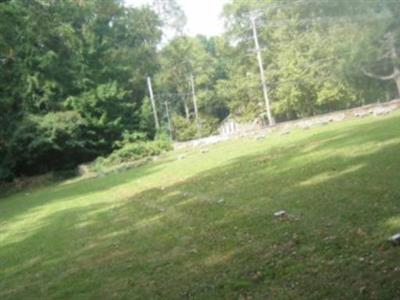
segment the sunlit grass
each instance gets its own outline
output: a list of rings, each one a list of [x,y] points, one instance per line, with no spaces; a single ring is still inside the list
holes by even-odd
[[[22,192],[0,199],[0,299],[179,299],[183,298],[204,299],[351,299],[400,299],[399,249],[389,246],[385,239],[400,230],[400,175],[398,171],[400,164],[400,114],[388,117],[353,120],[281,136],[278,132],[262,140],[251,138],[233,140],[209,147],[208,154],[195,149],[168,154],[159,160],[138,168],[100,178],[78,179]],[[282,219],[273,218],[273,212],[285,209],[289,217]],[[183,153],[185,160],[176,159]]]

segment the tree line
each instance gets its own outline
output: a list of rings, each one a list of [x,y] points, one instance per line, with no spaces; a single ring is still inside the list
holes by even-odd
[[[222,120],[229,116],[240,121],[258,120],[265,121],[266,117],[254,44],[251,18],[255,19],[273,117],[278,121],[290,120],[379,101],[385,101],[398,97],[400,90],[399,50],[400,44],[400,2],[391,0],[338,1],[316,0],[291,1],[265,0],[231,0],[225,5],[223,15],[227,30],[223,35],[214,37],[184,35],[185,17],[177,2],[172,0],[154,0],[151,6],[127,7],[119,0],[9,0],[0,2],[0,180],[58,170],[71,169],[77,165],[111,153],[121,148],[121,141],[135,142],[138,135],[142,141],[154,139],[166,132],[176,140],[185,140],[213,134]],[[161,130],[156,131],[147,90],[146,77],[152,78],[158,117],[161,122]],[[200,127],[196,122],[193,103],[193,85],[195,89]],[[175,35],[167,41],[163,40],[163,30],[167,29]],[[167,122],[167,107],[172,127]]]

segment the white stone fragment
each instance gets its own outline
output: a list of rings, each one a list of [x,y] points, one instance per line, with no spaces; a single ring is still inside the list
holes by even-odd
[[[286,212],[283,210],[281,210],[274,213],[275,218],[276,217],[282,217],[286,216]]]
[[[400,233],[398,233],[394,235],[389,238],[389,243],[390,241],[393,245],[397,246],[400,245]]]

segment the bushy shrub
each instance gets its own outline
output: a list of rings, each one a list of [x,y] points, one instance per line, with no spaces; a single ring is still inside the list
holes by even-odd
[[[135,143],[140,142],[142,142],[146,140],[146,133],[142,132],[135,131],[131,132],[127,131],[124,131],[122,134],[122,139],[117,141],[114,143],[114,147],[117,149],[123,148],[126,145]]]
[[[186,141],[191,140],[196,138],[197,132],[197,128],[195,123],[179,115],[175,114],[172,119],[173,127],[173,133],[175,140],[180,141]]]
[[[14,178],[14,174],[10,167],[4,166],[0,166],[0,183],[6,181],[10,181]]]
[[[109,156],[105,157],[99,157],[90,165],[90,169],[96,172],[100,172],[106,169],[120,165],[125,163],[137,161],[144,158],[149,157],[155,156],[167,151],[172,150],[172,145],[170,141],[166,139],[159,139],[154,141],[138,141],[134,143],[126,143],[123,147],[112,152]]]
[[[218,119],[208,116],[203,116],[205,115],[200,116],[200,130],[198,130],[196,122],[193,120],[188,120],[181,116],[175,115],[173,118],[173,125],[174,129],[173,132],[174,138],[178,141],[185,141],[192,140],[198,138],[209,136],[213,134],[217,131],[218,125]]]
[[[95,155],[89,151],[91,147],[86,140],[87,124],[85,120],[81,117],[79,113],[70,111],[65,112],[49,113],[43,116],[28,115],[14,133],[9,143],[6,157],[3,162],[3,165],[7,166],[18,175],[28,175],[44,173],[53,170],[58,170],[71,168],[78,164],[91,158]]]
[[[216,134],[218,129],[219,123],[218,119],[210,116],[202,115],[200,120],[201,128],[201,132],[200,130],[201,137],[206,137],[211,135]]]

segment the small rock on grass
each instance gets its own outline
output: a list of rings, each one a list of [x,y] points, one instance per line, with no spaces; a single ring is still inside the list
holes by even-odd
[[[362,286],[359,290],[360,294],[365,294],[367,290],[368,289],[364,286]]]
[[[278,218],[282,218],[286,216],[287,216],[287,215],[286,211],[282,210],[276,212],[275,211],[274,216]]]
[[[362,228],[358,228],[356,231],[356,234],[361,237],[368,235],[367,234]]]
[[[258,271],[254,273],[251,278],[253,280],[251,281],[257,282],[263,279],[263,275],[261,271]]]
[[[389,238],[389,242],[394,246],[400,246],[400,233],[398,233],[394,235]]]

